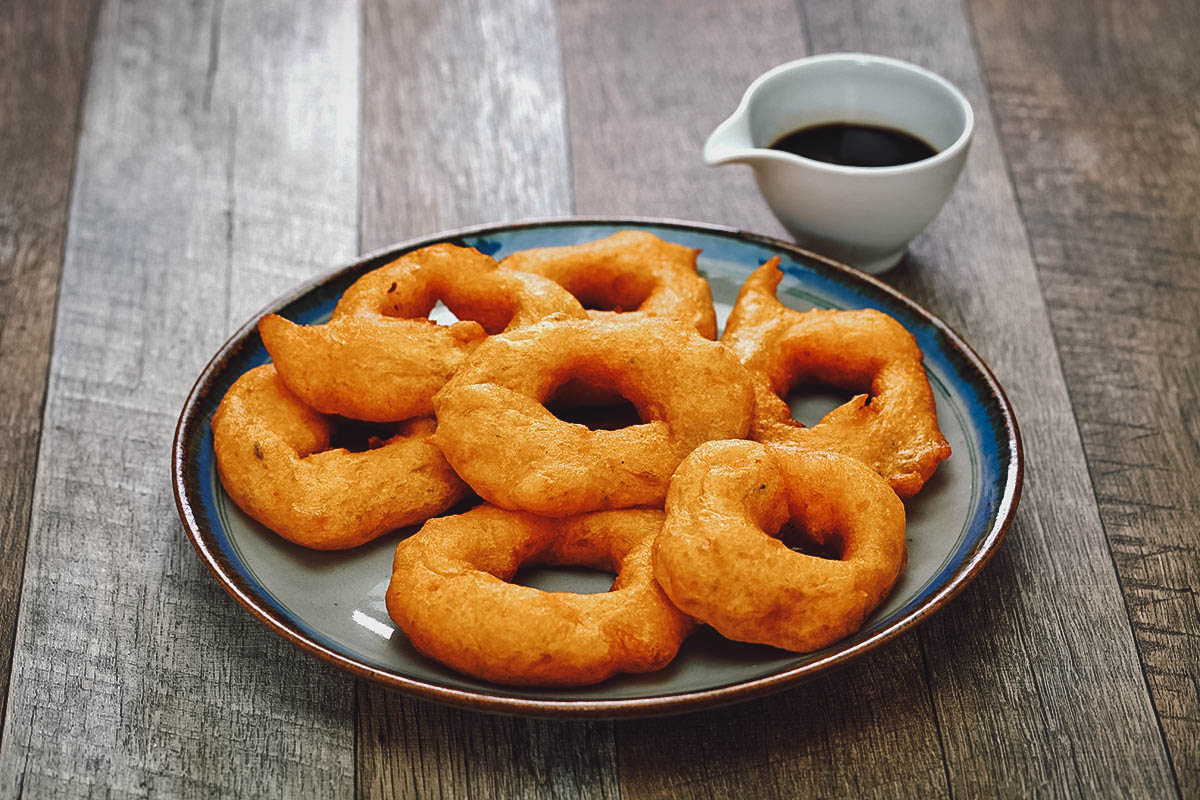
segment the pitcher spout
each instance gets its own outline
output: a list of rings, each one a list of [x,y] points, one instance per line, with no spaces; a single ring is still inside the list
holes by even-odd
[[[757,151],[752,142],[746,111],[744,106],[719,125],[710,135],[703,148],[703,159],[708,166],[716,166],[733,163],[749,163],[754,159]]]

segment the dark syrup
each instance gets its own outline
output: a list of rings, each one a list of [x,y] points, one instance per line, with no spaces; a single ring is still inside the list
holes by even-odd
[[[904,165],[936,156],[937,150],[916,136],[901,130],[886,127],[849,123],[826,123],[796,130],[783,136],[770,145],[771,149],[783,151],[821,162],[854,167],[886,167]]]

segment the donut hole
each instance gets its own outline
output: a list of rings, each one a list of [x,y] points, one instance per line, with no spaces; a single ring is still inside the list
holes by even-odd
[[[607,571],[584,566],[540,565],[528,564],[519,568],[509,583],[549,592],[558,592],[580,594],[600,594],[610,592],[617,575]]]
[[[475,321],[490,335],[498,334],[504,331],[512,321],[516,310],[507,300],[499,298],[484,300],[474,297],[469,304],[461,304],[452,299],[440,298],[428,315],[429,319],[439,325],[451,325],[459,321]]]
[[[621,274],[604,281],[579,281],[574,285],[566,287],[576,298],[585,309],[590,310],[610,312],[626,312],[638,310],[646,301],[655,288],[655,281],[648,276],[637,274]]]
[[[455,299],[439,296],[425,298],[424,302],[435,301],[427,313],[423,313],[425,307],[418,307],[419,300],[398,301],[385,304],[379,311],[383,316],[401,319],[425,319],[439,326],[449,327],[461,321],[475,321],[490,335],[502,333],[511,322],[515,313],[513,305],[504,298],[471,298],[469,302],[459,302]]]
[[[517,312],[517,301],[506,292],[487,282],[479,283],[473,279],[468,264],[461,268],[444,266],[432,269],[417,269],[405,275],[397,275],[389,282],[387,277],[373,279],[372,301],[366,301],[372,309],[386,317],[411,320],[425,319],[437,325],[449,326],[462,321],[476,321],[490,336],[502,332],[509,326]]]
[[[590,430],[618,430],[644,423],[638,408],[608,380],[573,378],[565,381],[552,391],[544,404],[548,411],[558,419],[568,423],[584,425]]]
[[[843,536],[835,531],[828,532],[819,538],[802,525],[790,519],[780,529],[775,536],[792,551],[818,558],[839,561],[843,559],[845,550],[845,541]]]
[[[339,417],[334,419],[334,426],[330,437],[329,450],[343,449],[353,453],[367,452],[383,446],[388,440],[399,433],[397,423],[371,423]]]
[[[793,419],[808,427],[816,425],[830,412],[849,401],[861,392],[817,380],[805,380],[799,382],[790,389],[783,398],[789,407]],[[867,405],[871,400],[869,395]]]
[[[438,325],[445,326],[450,326],[462,320],[455,313],[440,300],[434,306],[427,316],[428,320]]]

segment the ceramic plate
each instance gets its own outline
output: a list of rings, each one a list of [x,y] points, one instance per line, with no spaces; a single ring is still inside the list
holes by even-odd
[[[779,297],[795,309],[877,307],[912,330],[922,348],[942,428],[954,451],[918,497],[908,503],[909,562],[892,594],[857,634],[823,651],[801,656],[767,647],[729,642],[705,627],[689,638],[670,667],[649,675],[620,677],[592,687],[547,690],[503,687],[461,676],[418,654],[392,624],[383,605],[394,546],[411,528],[346,553],[318,553],[287,543],[243,514],[223,491],[215,466],[210,421],[217,404],[238,375],[269,360],[252,319],[223,346],[200,376],[185,405],[174,442],[173,463],[176,498],[184,526],[200,556],[225,589],[271,629],[310,652],[356,674],[422,697],[484,710],[531,715],[613,717],[671,713],[747,698],[788,686],[855,657],[905,631],[943,605],[975,575],[997,547],[1014,513],[1021,482],[1020,439],[1010,405],[988,368],[962,340],[942,322],[883,283],[780,241],[717,227],[661,221],[607,219],[554,221],[485,227],[424,238],[375,253],[303,287],[265,309],[306,324],[325,321],[343,290],[361,275],[410,250],[443,241],[474,247],[497,258],[524,248],[585,242],[625,228],[641,228],[662,238],[702,250],[698,266],[710,283],[722,323],[746,275],[768,258],[780,254],[785,275]],[[543,568],[524,576],[524,582],[549,590],[604,591],[604,577],[586,571]],[[813,395],[793,402],[795,416],[810,424],[839,400]]]

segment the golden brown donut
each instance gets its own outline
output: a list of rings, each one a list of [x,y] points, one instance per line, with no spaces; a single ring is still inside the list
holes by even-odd
[[[436,424],[429,417],[400,424],[396,435],[365,453],[329,448],[334,426],[330,419],[305,405],[282,384],[273,365],[267,364],[244,373],[226,393],[212,419],[214,447],[223,486],[239,507],[256,520],[292,542],[315,549],[343,549],[356,546],[400,527],[419,523],[447,509],[466,495],[466,488],[429,440]]]
[[[483,505],[461,515],[434,519],[398,546],[386,599],[389,614],[419,651],[463,673],[499,683],[521,685],[579,685],[595,683],[621,672],[640,673],[659,669],[672,660],[694,623],[669,603],[653,579],[649,548],[662,523],[662,511],[624,510],[553,519]],[[611,591],[599,594],[548,592],[508,583],[522,564],[580,565],[618,573]]]
[[[744,437],[749,430],[754,404],[750,375],[728,350],[670,321],[643,318],[607,321],[550,320],[487,339],[433,400],[439,425],[434,440],[461,477],[484,498],[497,506],[551,516],[636,506],[661,506],[672,471],[697,445],[708,440]],[[616,430],[593,430],[555,418],[544,406],[546,399],[569,379],[581,379],[592,385],[610,385],[637,408],[644,423]]]
[[[708,339],[716,338],[716,320],[709,284],[698,273],[696,263],[698,251],[665,241],[645,231],[625,230],[599,240],[576,245],[530,249],[514,253],[500,262],[504,268],[543,276],[559,283],[587,307],[592,318],[602,320],[633,314],[652,317],[668,317],[693,328]]]
[[[873,309],[847,311],[819,310],[799,312],[781,305],[775,294],[782,276],[776,256],[754,272],[744,283],[721,339],[756,376],[757,407],[751,438],[764,443],[792,443],[810,449],[841,453],[860,459],[880,473],[903,499],[916,494],[951,451],[938,426],[934,399],[922,362],[924,357],[913,336],[893,318]],[[819,381],[853,391],[864,391],[828,414],[810,429],[796,423],[782,398],[794,387],[809,381]]]
[[[487,335],[527,325],[555,312],[582,319],[586,312],[570,294],[549,279],[500,269],[493,259],[472,249],[440,244],[416,250],[360,278],[344,293],[327,324],[302,326],[272,314],[261,319],[258,330],[285,383],[296,395],[318,411],[379,423],[432,414],[431,397]],[[426,319],[439,298],[461,321],[443,327]]]
[[[663,527],[654,545],[654,574],[670,600],[684,612],[710,625],[729,639],[766,644],[798,652],[810,652],[830,645],[856,631],[891,590],[906,561],[905,506],[876,473],[857,460],[840,455],[738,440],[703,444],[678,468],[667,497]],[[797,553],[775,537],[789,520],[803,530],[811,540],[842,551],[838,560]]]

